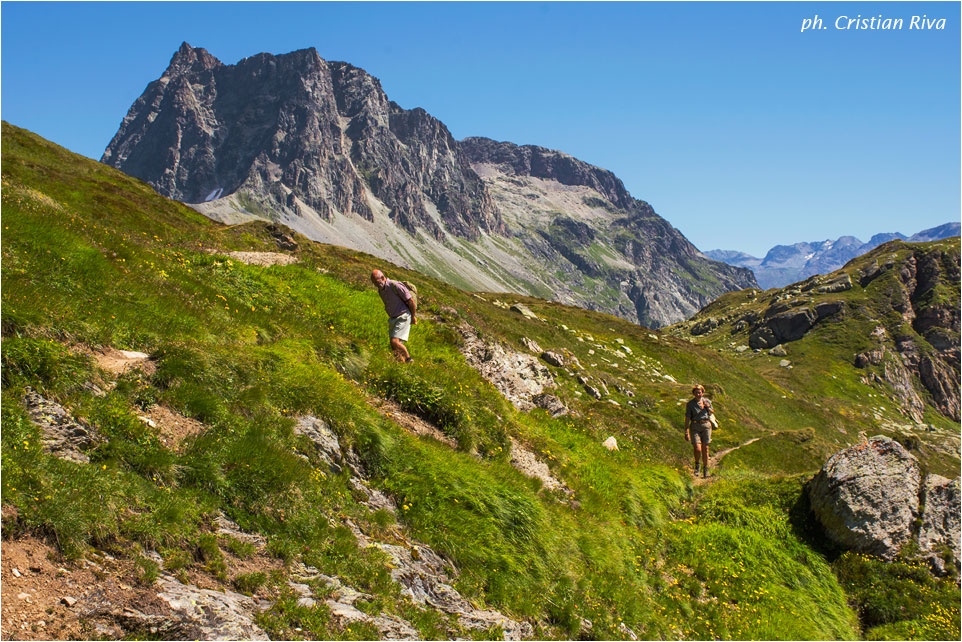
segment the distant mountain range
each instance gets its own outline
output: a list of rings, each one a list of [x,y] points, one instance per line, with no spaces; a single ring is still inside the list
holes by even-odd
[[[908,237],[896,232],[876,234],[866,243],[853,236],[844,236],[834,240],[796,243],[792,245],[777,245],[770,249],[763,259],[739,251],[718,249],[704,252],[706,256],[733,266],[749,268],[753,271],[760,286],[766,289],[782,287],[816,274],[827,274],[844,266],[848,261],[892,240],[901,240],[911,242],[925,242],[960,236],[960,223],[952,222],[922,231]]]
[[[361,250],[469,290],[527,294],[609,313],[652,328],[683,320],[723,293],[757,285],[751,271],[708,259],[647,203],[631,196],[616,175],[555,150],[478,138],[456,141],[443,123],[420,108],[405,109],[388,99],[378,79],[347,63],[324,61],[313,48],[276,56],[262,53],[227,66],[204,50],[183,43],[160,78],[149,83],[130,110],[100,160],[152,185],[160,194],[189,204],[209,217],[231,224],[259,218],[282,223],[314,240]]]

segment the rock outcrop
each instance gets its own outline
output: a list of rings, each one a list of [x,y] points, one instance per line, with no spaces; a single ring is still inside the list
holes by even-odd
[[[960,500],[960,479],[951,480],[937,475],[929,475],[925,481],[923,489],[924,508],[917,538],[920,552],[926,557],[937,571],[944,573],[950,560],[954,561],[956,575],[962,570],[962,551],[960,551],[960,514],[962,507]]]
[[[564,414],[558,406],[560,402],[556,397],[544,394],[545,389],[554,385],[554,380],[549,370],[534,356],[511,350],[500,344],[486,342],[480,339],[471,327],[465,325],[458,328],[464,340],[461,350],[469,364],[496,388],[519,410],[530,410],[537,406],[543,407],[553,413]]]
[[[829,538],[843,547],[889,559],[896,557],[911,540],[916,543],[921,554],[937,572],[945,572],[947,559],[959,570],[960,550],[959,512],[960,508],[959,479],[952,481],[936,475],[923,476],[918,460],[897,442],[882,435],[834,454],[808,485],[808,492],[813,510]]]
[[[96,430],[78,422],[66,408],[54,401],[45,398],[27,386],[24,398],[24,402],[32,422],[41,427],[43,447],[57,457],[78,463],[89,463],[89,457],[83,452],[96,445],[98,438]]]
[[[146,612],[130,607],[118,608],[109,601],[99,601],[96,594],[87,599],[82,606],[85,617],[113,620],[121,626],[121,633],[140,632],[149,632],[152,638],[170,640],[270,640],[267,634],[253,620],[260,609],[252,598],[230,591],[216,591],[182,583],[170,575],[163,574],[156,582],[157,597],[163,606],[163,613]]]
[[[428,546],[409,537],[401,530],[395,530],[389,543],[375,539],[348,519],[347,524],[361,547],[377,547],[391,558],[391,578],[400,585],[401,593],[414,603],[432,608],[454,617],[461,627],[479,631],[490,631],[496,627],[500,628],[504,640],[518,640],[532,637],[533,629],[530,623],[515,620],[497,611],[475,608],[453,585],[459,573],[455,566]],[[305,416],[297,419],[302,434],[308,437],[327,462],[343,461],[350,472],[352,487],[365,498],[362,502],[372,511],[383,510],[397,515],[396,504],[376,489],[372,488],[357,455],[350,449],[342,449],[325,422],[315,417]],[[361,595],[333,578],[328,581],[336,590],[335,596],[326,602],[335,618],[345,621],[362,621],[374,625],[385,639],[416,639],[416,632],[407,622],[395,617],[372,617],[358,610],[352,603]],[[297,568],[298,577],[306,580],[319,578],[317,569]],[[308,593],[304,592],[302,599],[312,601]]]

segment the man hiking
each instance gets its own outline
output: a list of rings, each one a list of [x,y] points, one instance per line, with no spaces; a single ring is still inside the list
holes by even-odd
[[[371,280],[375,285],[384,304],[385,310],[389,318],[388,322],[390,345],[397,359],[402,362],[412,362],[413,360],[403,342],[408,340],[411,325],[417,325],[416,308],[416,300],[409,289],[402,282],[389,280],[385,276],[380,270],[374,269],[371,275]]]
[[[708,477],[709,446],[713,421],[714,411],[710,400],[704,396],[705,388],[699,384],[692,388],[693,399],[689,400],[686,406],[685,419],[685,440],[692,442],[694,457],[694,475],[698,475],[700,462],[703,477]]]

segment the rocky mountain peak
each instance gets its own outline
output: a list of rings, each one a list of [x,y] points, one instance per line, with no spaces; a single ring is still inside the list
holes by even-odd
[[[212,69],[223,64],[203,48],[194,48],[185,41],[174,54],[162,78],[171,78],[183,75],[187,73]]]
[[[202,203],[240,192],[255,214],[261,210],[291,220],[305,217],[329,221],[338,216],[356,216],[372,222],[375,210],[386,208],[389,219],[414,236],[420,229],[436,240],[448,234],[475,240],[482,232],[503,233],[499,213],[446,127],[423,110],[405,110],[388,100],[376,78],[346,63],[326,63],[313,48],[277,55],[262,53],[226,66],[205,51],[183,43],[160,80],[151,83],[131,109],[101,160],[148,182],[163,195],[190,203]]]

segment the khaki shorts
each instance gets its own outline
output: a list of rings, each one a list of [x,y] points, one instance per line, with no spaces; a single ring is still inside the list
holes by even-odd
[[[697,444],[708,445],[711,441],[711,435],[712,427],[710,423],[700,423],[694,422],[690,424],[690,435],[693,444]]]
[[[404,342],[408,340],[411,325],[411,317],[410,313],[402,313],[401,315],[388,319],[389,333],[390,338],[397,338]]]

